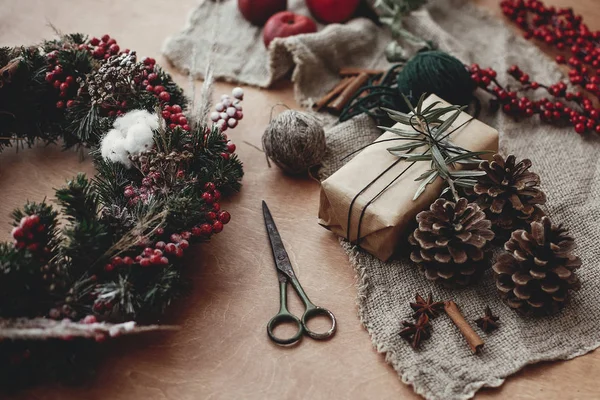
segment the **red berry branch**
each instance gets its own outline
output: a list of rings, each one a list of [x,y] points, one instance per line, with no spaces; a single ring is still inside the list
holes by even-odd
[[[582,134],[593,130],[600,134],[600,109],[594,107],[591,100],[583,96],[582,92],[574,91],[568,91],[567,85],[562,81],[551,85],[546,85],[530,80],[529,75],[525,73],[516,65],[511,66],[508,72],[518,83],[518,87],[502,86],[496,79],[497,72],[490,68],[482,69],[477,64],[473,64],[469,68],[473,80],[476,84],[494,97],[493,104],[501,107],[504,112],[515,117],[531,117],[537,114],[542,121],[553,123],[570,123],[578,134]],[[537,90],[546,91],[551,98],[543,97],[536,100],[526,96]]]
[[[490,68],[484,69],[475,64],[470,66],[471,77],[475,83],[493,96],[492,104],[502,108],[505,113],[517,117],[531,117],[537,114],[543,122],[571,124],[577,133],[582,134],[594,131],[600,134],[600,108],[595,108],[592,100],[584,96],[583,92],[600,99],[600,35],[600,31],[592,32],[582,21],[582,16],[575,16],[572,9],[550,7],[537,0],[503,0],[500,4],[505,15],[516,23],[524,32],[524,37],[538,39],[564,53],[556,56],[556,63],[570,65],[569,79],[572,85],[581,89],[581,91],[570,90],[565,82],[558,82],[547,85],[531,80],[530,76],[514,64],[507,72],[517,83],[512,86],[503,86],[496,80],[497,72]],[[533,96],[536,90],[545,91],[549,97]]]

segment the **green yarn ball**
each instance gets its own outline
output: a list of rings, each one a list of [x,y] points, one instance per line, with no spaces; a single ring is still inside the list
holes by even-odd
[[[418,100],[423,93],[435,94],[451,104],[456,105],[466,105],[470,103],[473,91],[477,88],[466,68],[460,60],[446,53],[437,50],[419,53],[407,62],[397,76],[398,90],[414,102]]]

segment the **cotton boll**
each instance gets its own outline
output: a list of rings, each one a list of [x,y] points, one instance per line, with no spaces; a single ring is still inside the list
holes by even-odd
[[[134,154],[139,154],[144,151],[148,150],[152,148],[154,144],[153,132],[150,126],[140,123],[138,123],[130,127],[126,133],[126,136],[124,140],[124,147],[129,153]]]
[[[100,149],[102,157],[108,159],[110,155],[113,151],[118,142],[122,142],[124,139],[124,135],[118,130],[112,129],[104,136],[101,142]]]
[[[126,113],[122,116],[117,118],[114,123],[113,126],[120,131],[125,132],[131,127],[136,124],[141,123],[148,126],[152,129],[157,129],[159,124],[158,120],[158,116],[156,114],[152,114],[145,110],[133,110]]]
[[[144,119],[144,115],[148,112],[144,110],[133,110],[124,114],[116,119],[113,124],[114,128],[119,130],[125,133],[129,128],[129,127],[135,124]]]
[[[110,161],[123,164],[128,168],[131,167],[131,162],[128,157],[128,151],[124,147],[125,139],[123,135],[120,131],[114,129],[109,131],[102,140],[100,148],[102,157]]]
[[[158,116],[157,114],[152,114],[144,110],[144,114],[141,119],[145,125],[154,130],[158,129],[159,125],[159,121]]]

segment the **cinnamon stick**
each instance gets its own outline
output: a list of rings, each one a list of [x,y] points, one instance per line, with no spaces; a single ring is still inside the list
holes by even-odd
[[[341,80],[333,89],[315,103],[314,107],[318,111],[328,104],[346,88],[351,82],[353,78],[347,77]]]
[[[329,107],[337,111],[341,111],[351,99],[354,95],[369,79],[369,75],[365,73],[360,73],[359,75],[351,79],[351,81],[337,98],[329,104]]]
[[[386,72],[383,70],[371,69],[367,69],[352,67],[345,67],[341,69],[340,68],[339,74],[342,76],[348,76],[359,75],[363,73],[370,75],[375,75],[380,74]]]
[[[483,347],[484,343],[480,336],[473,330],[460,311],[457,306],[453,301],[446,301],[444,305],[446,312],[451,319],[458,328],[466,340],[471,350],[474,354],[478,353]]]

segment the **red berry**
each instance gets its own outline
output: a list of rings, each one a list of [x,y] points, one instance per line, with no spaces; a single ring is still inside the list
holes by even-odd
[[[179,242],[179,247],[184,250],[188,248],[189,246],[189,242],[186,240],[184,239]]]
[[[148,258],[142,258],[139,262],[140,266],[143,267],[149,267],[151,264],[152,263],[150,259]]]
[[[202,198],[206,203],[210,204],[214,202],[214,200],[213,195],[207,192],[205,192],[202,194]]]
[[[166,91],[166,89],[165,87],[161,85],[157,85],[154,90],[155,94],[159,95],[161,92]]]
[[[181,234],[181,238],[185,240],[189,240],[191,237],[191,233],[188,231],[183,231]]]
[[[109,39],[106,43],[107,46],[111,46],[115,44],[116,44],[116,40],[114,38],[110,38],[112,39]]]
[[[113,54],[117,54],[119,52],[120,48],[117,44],[112,44],[111,46],[110,44],[109,51]]]
[[[158,249],[164,249],[166,245],[167,244],[163,241],[160,241],[156,243],[155,246]]]
[[[164,102],[168,102],[170,99],[170,94],[165,91],[161,91],[159,95],[159,100],[163,101]]]
[[[222,211],[218,214],[218,218],[221,223],[226,224],[230,221],[231,217],[230,213],[229,213],[226,211]]]
[[[70,108],[74,106],[75,104],[74,100],[68,100],[66,104],[67,108]]]
[[[165,251],[170,254],[176,253],[175,252],[177,248],[175,244],[173,243],[167,243],[165,247]]]
[[[166,120],[170,119],[171,113],[168,111],[165,110],[161,112],[162,116],[165,120]]]
[[[172,108],[173,111],[171,112],[178,114],[176,113],[181,113],[182,111],[182,110],[181,106],[177,105],[173,105]]]
[[[600,125],[596,125],[595,130],[596,133],[600,134]]]
[[[210,235],[213,231],[213,226],[210,224],[206,223],[199,225],[200,233],[203,235]]]
[[[61,86],[59,87],[62,92],[64,92],[68,90],[69,85],[65,82],[59,85]]]
[[[158,75],[155,73],[150,73],[148,76],[148,80],[151,82],[156,80],[158,79]]]
[[[57,89],[59,89],[62,83],[60,80],[55,80],[53,83],[53,87]]]
[[[101,38],[102,42],[106,43],[107,42],[110,40],[110,36],[108,34],[104,34]]]
[[[160,262],[160,263],[164,265],[168,265],[169,263],[169,261],[167,257],[161,257]]]
[[[179,247],[176,250],[175,255],[176,257],[181,258],[183,255],[183,249]]]
[[[575,131],[580,134],[584,133],[586,128],[584,124],[582,123],[577,123],[575,126]]]
[[[95,316],[93,315],[87,315],[83,320],[82,322],[85,324],[92,324],[97,322],[97,320]]]
[[[188,121],[187,121],[186,117],[182,116],[178,119],[178,123],[181,125],[186,125]]]
[[[90,40],[90,44],[94,46],[97,46],[100,42],[100,40],[98,38],[94,37]]]
[[[227,145],[227,151],[230,153],[234,153],[236,150],[236,145],[234,143],[230,142]]]
[[[211,220],[212,221],[216,220],[217,216],[215,212],[209,211],[211,212],[207,212],[206,215],[207,219]]]
[[[220,156],[226,160],[229,160],[230,158],[230,153],[227,153],[223,152],[219,155],[222,155]]]
[[[63,101],[61,100],[56,103],[56,108],[60,109],[64,108],[65,105]]]
[[[215,202],[216,201],[220,200],[221,196],[221,192],[217,189],[216,188],[213,192],[213,197]]]
[[[13,228],[12,233],[13,238],[17,240],[22,238],[24,233],[22,228],[18,227],[14,227],[16,228]]]
[[[134,262],[134,261],[131,257],[127,256],[123,258],[123,262],[124,264],[129,266],[133,264]]]
[[[223,223],[219,221],[215,221],[212,226],[214,234],[215,233],[220,233],[223,229]]]
[[[160,264],[162,256],[160,255],[152,255],[150,258],[150,262],[153,264]]]
[[[121,257],[117,256],[111,260],[112,265],[119,266],[123,264],[123,259]]]
[[[55,66],[54,71],[55,75],[61,75],[63,72],[63,70],[61,66],[60,65],[56,65],[58,66]]]
[[[191,230],[191,234],[194,236],[200,236],[201,234],[201,229],[198,227],[193,227]]]
[[[220,211],[221,207],[219,203],[213,203],[213,211],[218,212]]]
[[[109,263],[105,265],[104,270],[107,272],[112,272],[114,270],[115,266],[113,264]]]
[[[176,124],[172,123],[170,125],[169,123],[169,127],[170,129],[174,129],[178,126]]]
[[[147,85],[146,87],[146,91],[151,92],[155,91],[154,90],[154,87],[151,85]]]
[[[147,57],[143,59],[143,63],[146,65],[153,65],[155,64],[155,60],[153,58]]]
[[[184,124],[182,127],[183,130],[184,128],[184,130],[189,132],[191,129],[191,128],[188,124]]]

